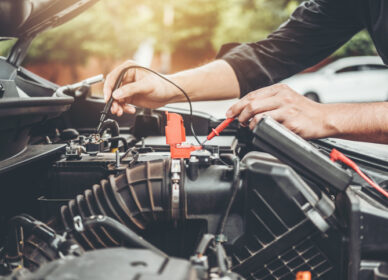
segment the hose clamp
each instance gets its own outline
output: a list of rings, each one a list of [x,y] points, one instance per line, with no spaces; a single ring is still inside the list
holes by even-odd
[[[83,232],[85,230],[84,227],[82,219],[80,216],[75,216],[73,219],[74,225],[74,229],[78,232]]]
[[[180,201],[180,192],[181,170],[181,164],[180,159],[172,159],[171,164],[171,207],[172,219],[176,220],[179,219]]]

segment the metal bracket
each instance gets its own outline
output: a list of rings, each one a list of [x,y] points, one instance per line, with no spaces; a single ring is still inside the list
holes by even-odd
[[[79,232],[83,232],[85,230],[83,225],[82,218],[79,216],[75,216],[73,219],[74,225],[74,229]]]
[[[27,54],[28,48],[33,40],[34,36],[30,37],[25,37],[18,39],[18,40],[13,46],[7,58],[7,62],[17,67],[19,67],[26,56]]]

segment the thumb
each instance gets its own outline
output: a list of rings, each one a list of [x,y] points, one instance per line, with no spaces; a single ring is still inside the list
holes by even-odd
[[[113,98],[121,102],[126,101],[124,100],[128,98],[138,94],[144,94],[148,93],[152,91],[152,87],[147,83],[146,83],[139,81],[140,82],[135,82],[127,84],[121,87],[113,92]]]

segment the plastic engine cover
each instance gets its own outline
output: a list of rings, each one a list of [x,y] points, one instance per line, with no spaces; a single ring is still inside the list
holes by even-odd
[[[22,279],[47,279],[66,280],[70,279],[75,280],[97,280],[102,279],[129,280],[133,279],[140,280],[160,280],[164,279],[175,280],[193,280],[198,279],[195,271],[188,261],[174,258],[165,258],[145,249],[137,249],[116,248],[112,249],[104,249],[91,251],[86,253],[80,257],[62,259],[51,262],[43,266],[39,270]],[[9,279],[15,279],[11,275]]]

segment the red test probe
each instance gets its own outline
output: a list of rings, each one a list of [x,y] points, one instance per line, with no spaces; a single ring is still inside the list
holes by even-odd
[[[234,121],[234,118],[228,118],[225,120],[214,129],[212,129],[212,132],[208,135],[206,140],[202,143],[203,145],[206,141],[210,140],[216,136],[218,136],[228,125]]]

